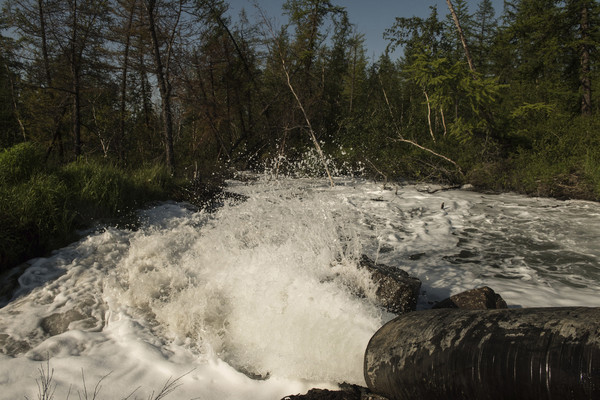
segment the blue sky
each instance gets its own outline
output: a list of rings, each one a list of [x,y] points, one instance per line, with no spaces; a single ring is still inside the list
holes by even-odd
[[[365,34],[365,43],[369,56],[382,54],[387,44],[382,37],[384,30],[392,26],[396,17],[407,17],[416,16],[425,17],[429,15],[429,7],[436,5],[440,14],[446,14],[448,10],[446,0],[333,0],[333,4],[346,7],[350,17],[350,21],[358,27],[358,31]],[[285,22],[285,18],[282,16],[281,9],[284,0],[257,0],[260,6],[275,22],[279,26]],[[251,20],[258,14],[251,0],[227,0],[230,5],[231,16],[236,16],[243,7]],[[492,0],[497,16],[502,13],[503,0]],[[468,0],[470,11],[474,13],[480,0]]]

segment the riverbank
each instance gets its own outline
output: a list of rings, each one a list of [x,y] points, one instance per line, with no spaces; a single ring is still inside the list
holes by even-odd
[[[46,165],[43,149],[29,143],[22,143],[0,153],[0,271],[8,269],[30,258],[47,254],[52,250],[67,245],[78,238],[77,230],[88,229],[100,221],[108,221],[114,224],[127,224],[127,214],[152,201],[168,199],[175,184],[164,167],[152,166],[130,170],[119,168],[101,160],[81,160],[64,165]]]
[[[168,199],[192,203],[200,208],[216,206],[223,193],[224,180],[232,176],[231,170],[210,175],[210,184],[198,179],[189,181],[173,179],[164,167],[155,165],[134,169],[119,168],[101,159],[81,160],[65,165],[46,165],[43,150],[31,143],[23,143],[0,152],[0,271],[7,270],[33,257],[44,255],[77,239],[77,231],[87,229],[101,221],[111,224],[127,224],[127,214],[151,202]],[[535,157],[524,153],[517,158],[474,165],[453,183],[470,184],[475,190],[485,193],[512,192],[529,196],[562,199],[600,200],[600,178],[596,178],[594,163],[565,156],[561,163],[553,163],[543,156]],[[292,164],[289,168],[293,171],[296,166]]]

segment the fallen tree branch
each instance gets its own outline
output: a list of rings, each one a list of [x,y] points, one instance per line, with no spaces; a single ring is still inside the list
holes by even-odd
[[[445,156],[436,152],[417,143],[411,140],[406,139],[402,138],[389,138],[390,140],[400,142],[407,143],[412,145],[443,159],[452,164],[456,167],[460,174],[464,176],[464,175],[460,167],[456,162]]]
[[[454,165],[457,169],[461,176],[465,176],[461,169],[459,165],[454,161],[449,158],[430,149],[421,145],[414,141],[410,140],[404,138],[397,124],[396,124],[392,108],[387,96],[387,94],[383,85],[383,82],[379,79],[382,91],[391,116],[399,138],[389,138],[390,140],[400,142],[407,143],[412,145],[420,149],[430,153]],[[431,132],[432,136],[433,138],[433,132]],[[425,93],[426,97],[428,95]],[[431,124],[430,127],[431,130]]]
[[[382,176],[384,179],[384,185],[388,182],[388,178],[386,174],[385,174],[381,171],[367,158],[365,158],[365,159],[377,173],[377,174]]]

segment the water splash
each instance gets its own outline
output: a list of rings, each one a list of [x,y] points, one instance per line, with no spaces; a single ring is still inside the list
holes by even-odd
[[[362,355],[369,338],[382,322],[382,312],[367,300],[355,297],[356,285],[362,285],[361,291],[369,290],[369,277],[357,269],[355,262],[339,262],[350,257],[348,244],[340,240],[339,231],[351,230],[341,216],[340,210],[324,205],[331,200],[326,192],[315,196],[318,207],[296,195],[276,196],[268,192],[251,198],[245,203],[233,206],[227,205],[212,215],[190,212],[184,217],[168,217],[168,223],[153,220],[131,236],[129,251],[113,272],[111,309],[120,306],[148,320],[161,335],[193,347],[201,354],[214,354],[238,368],[261,376],[274,375],[304,379],[362,383]],[[169,214],[173,206],[168,205],[166,210],[154,209],[151,214]]]

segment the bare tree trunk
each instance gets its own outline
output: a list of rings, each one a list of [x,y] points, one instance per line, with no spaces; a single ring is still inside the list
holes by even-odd
[[[72,111],[72,124],[74,144],[74,154],[77,159],[81,154],[81,125],[80,82],[80,61],[79,50],[77,46],[78,34],[78,15],[77,0],[73,0],[72,7],[72,26],[70,50],[71,52],[71,58],[70,62],[72,77],[72,94],[73,98]]]
[[[471,56],[469,50],[464,34],[451,0],[446,0],[448,6],[457,29],[465,54],[471,72],[475,72],[473,61]]]
[[[352,68],[351,85],[350,89],[349,110],[349,114],[352,114],[353,108],[353,102],[355,87],[356,76],[357,56],[357,45],[354,45],[352,50],[353,50]]]
[[[16,98],[16,95],[14,85],[14,81],[10,70],[8,64],[5,64],[5,69],[7,74],[7,78],[9,82],[9,86],[13,111],[13,113],[19,125],[23,139],[23,140],[27,140],[25,128],[21,118]]]
[[[428,112],[428,123],[429,131],[433,141],[436,142],[436,141],[432,127],[431,116],[431,108],[429,99],[428,95],[426,91],[424,91],[424,95],[425,95]]]
[[[309,132],[314,145],[318,153],[330,182],[330,186],[333,187],[335,186],[333,179],[329,171],[324,154],[319,144],[309,118],[297,94],[292,85],[289,73],[286,65],[282,55],[282,64],[284,72],[286,76],[287,84],[304,116],[306,122],[309,129]]]
[[[51,76],[49,58],[47,46],[46,30],[46,26],[44,13],[43,0],[38,0],[38,9],[40,28],[42,51],[43,58],[44,62],[44,69],[46,77],[46,82],[50,87],[52,83],[52,78]]]
[[[38,14],[40,27],[41,45],[42,54],[44,65],[44,71],[47,87],[52,88],[53,82],[49,59],[47,39],[46,17],[45,16],[43,0],[38,0]],[[64,103],[60,108],[62,109],[60,116],[57,115],[54,120],[54,132],[51,143],[46,152],[45,160],[47,161],[56,142],[58,141],[59,155],[59,159],[63,161],[63,151],[62,136],[60,130],[60,122],[66,111],[66,106]],[[50,101],[53,103],[55,98],[55,94],[50,88],[49,91]]]
[[[148,19],[148,27],[151,37],[154,59],[155,69],[159,90],[161,97],[161,111],[163,119],[163,133],[165,141],[166,159],[167,168],[172,175],[175,173],[175,166],[173,140],[173,129],[171,99],[171,89],[170,84],[167,79],[166,73],[160,51],[160,46],[158,41],[157,30],[155,19],[155,14],[156,0],[145,0],[144,3],[146,8]]]
[[[150,89],[145,66],[144,59],[144,53],[140,51],[138,60],[139,66],[139,71],[140,87],[142,100],[142,104],[144,116],[144,122],[145,126],[149,131],[151,124],[151,116],[152,112],[150,102],[148,101],[149,97]],[[141,46],[141,39],[140,44]]]
[[[131,32],[136,5],[136,1],[134,0],[131,4],[131,8],[129,11],[125,35],[125,46],[123,52],[123,63],[121,81],[121,99],[119,121],[118,151],[118,155],[121,163],[125,163],[126,143],[125,123],[126,117],[127,87],[128,70],[131,39]]]
[[[313,61],[314,52],[316,43],[319,26],[319,10],[321,6],[321,2],[322,1],[318,0],[314,2],[314,7],[310,16],[310,32],[308,40],[308,44],[307,55],[305,61],[305,80],[304,84],[307,85],[309,98],[312,95],[312,85],[310,84],[311,78],[311,72]]]
[[[440,107],[440,112],[442,120],[442,122],[444,129],[444,138],[447,134],[447,129],[443,107]]]
[[[73,94],[73,100],[72,121],[74,140],[74,154],[77,159],[81,154],[82,143],[81,142],[81,115],[80,92],[80,86],[79,71],[77,67],[73,66],[72,70],[73,76],[72,86]]]
[[[587,43],[590,37],[589,6],[589,2],[583,2],[581,9],[580,31],[581,35],[581,73],[580,73],[582,97],[581,102],[581,114],[585,116],[590,116],[592,113],[592,91],[591,72],[590,51],[590,47]]]

